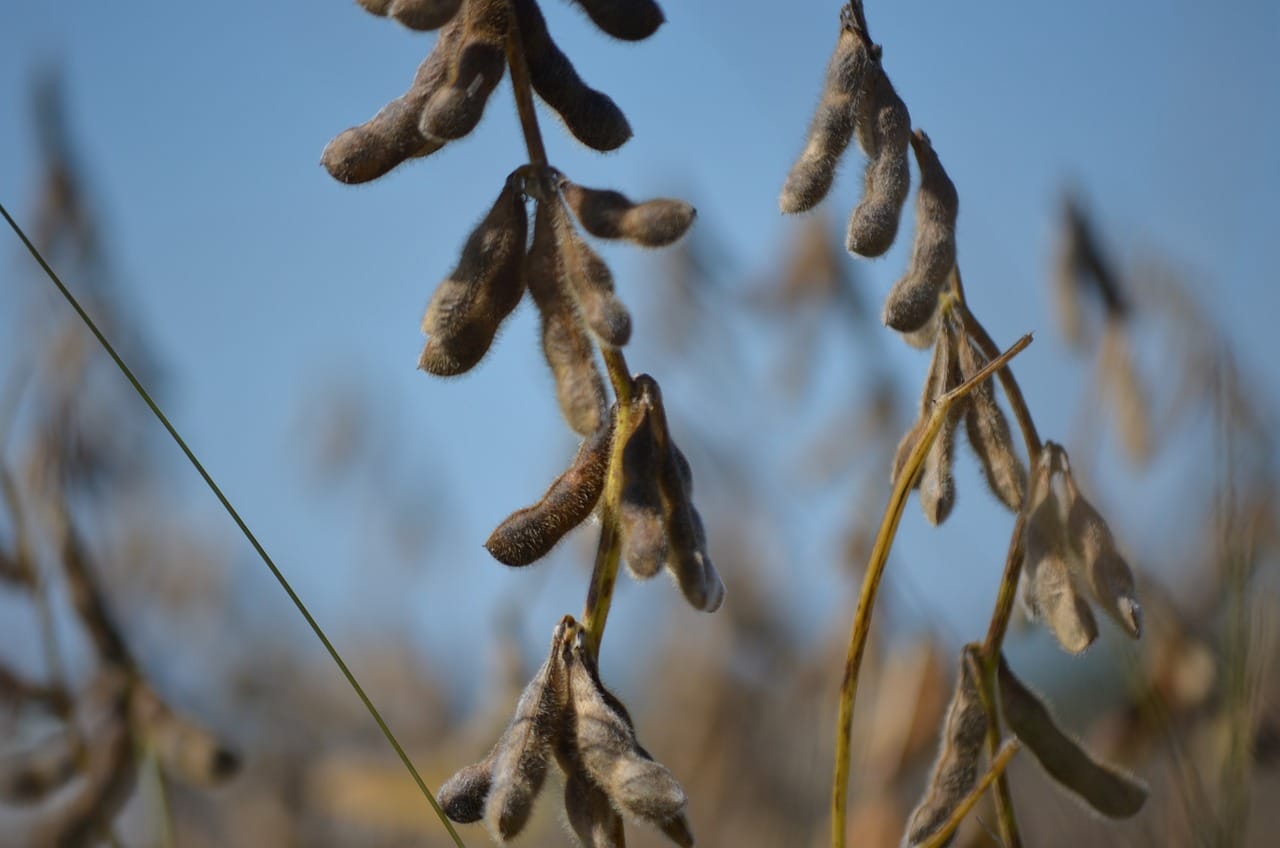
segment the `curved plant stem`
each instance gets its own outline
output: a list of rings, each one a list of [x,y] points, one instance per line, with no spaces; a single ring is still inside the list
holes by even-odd
[[[259,541],[168,418],[80,303],[60,279],[4,206],[0,203],[0,213],[53,284],[92,333],[207,485],[302,616],[357,695],[459,848],[463,848],[464,844],[408,756],[367,694],[311,613]]]
[[[516,11],[514,3],[508,2],[508,14],[509,22],[505,47],[507,60],[511,75],[514,95],[521,127],[531,164],[546,166],[548,161],[535,110],[528,66],[521,39]]]
[[[893,487],[869,560],[852,626],[841,688],[836,746],[836,753],[831,805],[831,835],[833,848],[844,848],[846,841],[847,802],[852,721],[859,671],[870,629],[872,613],[879,585],[913,481],[919,473],[928,452],[954,404],[987,379],[1033,340],[1028,333],[961,385],[935,400],[925,429],[909,456]]]
[[[941,828],[922,844],[920,848],[941,848],[946,845],[955,831],[977,802],[993,782],[1003,777],[1006,768],[1021,748],[1021,743],[1016,739],[1010,739],[993,757],[989,768],[977,784],[961,801]]]

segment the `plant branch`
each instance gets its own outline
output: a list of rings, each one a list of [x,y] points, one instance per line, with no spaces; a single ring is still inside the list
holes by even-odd
[[[528,66],[519,29],[518,18],[514,3],[508,1],[508,14],[509,22],[505,47],[507,60],[512,79],[514,97],[523,134],[531,164],[546,166],[548,161],[537,118]]]
[[[850,763],[850,747],[853,712],[861,663],[870,629],[872,613],[879,585],[913,481],[919,473],[928,452],[941,429],[953,405],[988,378],[1028,345],[1032,339],[1028,333],[1004,352],[995,357],[977,373],[956,388],[935,400],[924,431],[908,457],[891,493],[869,560],[852,626],[841,688],[831,809],[831,831],[833,848],[844,848],[846,840],[847,799]]]
[[[927,841],[922,844],[921,848],[943,848],[949,841],[955,831],[993,781],[998,781],[1004,779],[1005,770],[1013,758],[1021,748],[1021,743],[1016,739],[1010,739],[992,759],[988,770],[973,789],[963,798],[940,829],[934,832]]]

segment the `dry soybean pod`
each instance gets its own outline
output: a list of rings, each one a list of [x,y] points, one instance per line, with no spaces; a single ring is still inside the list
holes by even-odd
[[[1133,574],[1118,550],[1109,526],[1089,501],[1080,495],[1069,469],[1063,474],[1068,498],[1067,523],[1068,540],[1082,560],[1083,574],[1095,599],[1118,624],[1133,638],[1140,637],[1142,626],[1142,610],[1137,600]]]
[[[1044,621],[1063,649],[1073,654],[1080,654],[1092,644],[1098,633],[1095,619],[1075,583],[1074,578],[1066,561],[1056,498],[1051,495],[1034,508],[1027,522],[1024,597],[1026,605],[1034,618]]]
[[[645,247],[659,247],[669,245],[683,236],[693,222],[696,212],[693,206],[680,200],[662,198],[636,203],[617,191],[587,188],[565,180],[560,186],[564,201],[586,231],[596,237],[608,239],[624,239]]]
[[[987,729],[986,715],[965,654],[971,649],[967,646],[962,653],[955,690],[948,709],[941,737],[941,746],[924,796],[909,818],[904,845],[913,846],[923,843],[948,819],[952,811],[969,792],[976,781]]]
[[[607,34],[621,40],[634,41],[642,40],[650,36],[665,22],[665,18],[659,6],[652,0],[576,0],[577,4],[582,7],[595,25]]]
[[[439,788],[437,795],[438,802],[448,818],[455,822],[464,824],[478,822],[484,817],[486,803],[492,783],[493,769],[499,748],[496,746],[484,760],[459,770]]]
[[[783,214],[793,214],[809,210],[820,202],[830,190],[839,160],[847,148],[854,132],[856,103],[861,91],[870,59],[865,39],[852,28],[849,6],[843,6],[841,12],[842,25],[837,43],[828,65],[821,98],[810,125],[806,146],[789,173],[780,195],[779,204]]]
[[[507,0],[468,0],[458,18],[463,28],[461,42],[450,63],[447,84],[439,88],[425,104],[418,128],[425,137],[449,140],[460,138],[471,132],[480,121],[488,98],[504,74],[506,69],[505,40],[509,25]]]
[[[391,5],[395,0],[357,0],[357,3],[367,11],[377,16],[385,17],[388,13]]]
[[[535,0],[514,0],[518,23],[534,90],[561,118],[572,134],[585,145],[599,151],[609,151],[618,148],[631,137],[631,129],[625,116],[610,97],[586,85],[568,58],[553,41]]]
[[[658,479],[659,453],[654,431],[653,415],[644,398],[637,398],[631,419],[636,422],[623,447],[622,462],[622,487],[619,506],[619,522],[622,535],[622,555],[629,571],[636,579],[650,579],[661,569],[667,557],[667,544]]]
[[[530,564],[548,553],[561,538],[591,514],[602,492],[608,463],[613,424],[612,420],[583,442],[569,468],[555,480],[537,503],[513,513],[495,529],[485,544],[486,549],[500,562],[509,566],[522,566]]]
[[[215,734],[186,718],[175,713],[146,685],[135,687],[130,704],[132,721],[154,750],[166,773],[191,786],[213,786],[221,783],[235,774],[240,764],[239,757],[219,740]]]
[[[393,0],[388,4],[383,0],[372,1],[385,8],[385,12],[377,13],[388,15],[410,29],[422,31],[435,30],[452,20],[462,4],[462,0]],[[367,0],[359,0],[368,9]]]
[[[1148,793],[1144,785],[1113,767],[1097,762],[1057,725],[1048,707],[1013,674],[1002,655],[999,668],[999,687],[1003,714],[1010,728],[1027,747],[1055,781],[1074,792],[1100,813],[1112,818],[1125,818],[1133,816],[1142,808]]]
[[[566,777],[564,792],[564,802],[567,820],[583,848],[619,848],[624,845],[624,831],[622,818],[614,809],[607,795],[598,787],[579,772],[570,772]]]
[[[965,414],[966,434],[970,445],[978,459],[986,482],[998,499],[1014,512],[1020,511],[1026,492],[1026,472],[1016,453],[1009,424],[997,401],[992,381],[986,381],[971,391]],[[959,344],[960,366],[965,379],[972,377],[985,365],[985,361],[966,335]]]
[[[920,171],[920,184],[916,198],[916,226],[911,257],[906,273],[891,289],[886,300],[882,318],[885,325],[900,332],[912,332],[924,326],[937,308],[938,296],[956,263],[956,224],[958,213],[958,193],[937,157],[926,134],[918,130],[910,137]]]
[[[925,459],[919,482],[921,507],[930,523],[937,525],[945,521],[954,505],[956,492],[953,472],[956,432],[960,420],[968,403],[967,397],[953,405]],[[936,342],[934,364],[930,376],[933,395],[930,405],[939,397],[963,383],[959,362],[959,348],[963,341],[959,331],[953,325],[948,316],[944,316]],[[926,421],[929,414],[922,410],[921,420]]]
[[[909,110],[897,94],[879,62],[869,65],[863,97],[857,103],[855,131],[860,145],[869,158],[864,177],[864,194],[850,217],[846,246],[849,251],[867,257],[878,257],[887,251],[896,237],[902,207],[909,192],[910,182],[906,151],[911,134]]]
[[[587,436],[598,429],[606,411],[606,397],[603,381],[588,332],[566,286],[550,212],[546,205],[558,203],[554,198],[538,202],[531,248],[525,260],[524,277],[540,316],[542,351],[555,380],[557,398],[562,414],[572,429],[580,435]]]
[[[425,105],[446,80],[451,59],[459,44],[462,28],[456,20],[442,29],[431,52],[421,64],[408,91],[388,104],[366,123],[345,130],[329,142],[322,155],[322,163],[334,178],[348,184],[364,183],[382,176],[407,159],[429,155],[444,146],[444,140],[425,138],[419,130],[419,121]]]
[[[629,312],[615,294],[612,274],[604,261],[578,234],[558,196],[547,201],[558,244],[561,263],[586,324],[601,343],[614,347],[624,346],[629,340],[631,332],[631,320]]]
[[[523,289],[522,267],[527,229],[527,215],[518,177],[513,173],[484,219],[469,236],[456,267],[434,292],[423,319],[421,330],[430,337],[419,360],[419,368],[438,376],[451,376],[463,373],[478,363],[488,350],[501,322],[516,304]]]

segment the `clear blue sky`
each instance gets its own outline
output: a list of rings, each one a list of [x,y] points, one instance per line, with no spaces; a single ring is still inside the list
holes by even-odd
[[[41,61],[64,64],[74,137],[105,219],[118,271],[164,363],[173,418],[322,618],[358,630],[407,621],[433,653],[460,650],[465,635],[433,612],[445,592],[465,611],[484,609],[485,598],[531,591],[543,579],[504,573],[479,546],[496,521],[540,492],[570,447],[554,409],[527,306],[474,375],[445,383],[415,372],[421,308],[521,153],[509,88],[500,87],[473,136],[364,188],[340,186],[317,165],[325,141],[401,92],[433,39],[371,16],[347,0],[193,3],[9,3],[0,15],[0,201],[29,215],[39,171],[28,107],[28,80]],[[868,0],[870,26],[915,123],[929,131],[961,194],[960,253],[972,302],[999,340],[1036,330],[1040,339],[1019,363],[1043,431],[1067,431],[1082,379],[1053,363],[1066,356],[1052,329],[1044,279],[1059,188],[1069,181],[1081,188],[1126,257],[1151,247],[1177,257],[1204,282],[1199,296],[1220,324],[1231,327],[1246,361],[1276,395],[1273,330],[1280,305],[1274,260],[1280,168],[1272,149],[1280,135],[1280,10],[1268,2],[972,3]],[[669,21],[654,38],[635,46],[609,41],[566,2],[543,2],[553,32],[589,83],[611,94],[629,115],[636,137],[615,155],[597,156],[545,121],[550,158],[576,180],[641,196],[681,189],[748,270],[767,267],[795,225],[776,213],[776,192],[801,143],[834,36],[838,4],[708,0],[665,4]],[[403,440],[402,469],[442,475],[456,506],[434,569],[399,586],[365,587],[351,572],[367,546],[347,500],[315,496],[293,450],[300,397],[329,372],[366,384],[373,414]],[[926,561],[959,544],[998,561],[1005,542],[994,517],[907,546]],[[13,330],[16,309],[37,285],[11,241],[1,241],[0,333]],[[539,595],[543,622],[579,606],[583,576],[563,565],[553,587]],[[610,249],[625,300],[640,299],[655,266]],[[246,564],[236,576],[291,628],[292,611],[265,574]],[[905,238],[887,260],[868,265],[864,278],[874,302],[902,268]],[[859,165],[850,162],[830,202],[843,218],[857,197]],[[672,593],[628,591],[623,608],[646,593],[651,612],[677,603]],[[889,345],[913,385],[924,366],[918,356]],[[985,599],[953,626],[982,619]],[[444,457],[429,461],[424,447],[443,444]],[[922,566],[916,582],[934,582]]]

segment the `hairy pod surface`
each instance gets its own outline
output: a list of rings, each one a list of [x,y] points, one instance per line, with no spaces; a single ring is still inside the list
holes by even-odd
[[[1005,506],[1015,513],[1020,510],[1026,494],[1026,471],[1015,450],[1010,426],[996,398],[994,376],[971,390],[965,414],[965,423],[967,439],[977,458],[985,480],[993,493]],[[977,374],[987,363],[966,336],[959,344],[960,365],[963,379],[968,379]]]
[[[957,428],[968,402],[966,398],[953,403],[925,459],[920,479],[920,502],[927,520],[934,525],[941,524],[949,515],[954,505],[956,492],[953,470]],[[929,380],[934,394],[932,402],[959,386],[963,381],[959,363],[959,349],[964,340],[950,322],[945,320],[940,328],[935,349],[936,374],[932,366]]]
[[[436,289],[423,318],[422,329],[429,337],[419,362],[419,368],[438,376],[452,376],[466,372],[476,365],[487,352],[502,321],[516,306],[524,290],[522,270],[527,229],[527,213],[518,180],[513,176],[509,180],[486,217],[468,238],[456,267]]]
[[[505,40],[509,25],[507,0],[468,0],[459,17],[463,27],[460,46],[451,57],[447,83],[436,91],[424,105],[418,129],[425,137],[448,140],[460,138],[471,132],[480,121],[488,98],[504,74],[506,67]]]
[[[422,31],[435,30],[452,20],[462,4],[463,0],[393,0],[389,3],[384,0],[359,0],[360,4],[373,11],[371,5],[379,5],[385,11],[375,11],[375,14],[385,14],[411,29]]]
[[[525,566],[546,555],[564,535],[586,519],[594,509],[603,489],[614,427],[611,419],[593,435],[584,440],[569,468],[555,480],[537,503],[513,513],[495,529],[485,544],[486,549],[500,562],[509,566]]]
[[[1095,599],[1112,618],[1133,638],[1139,638],[1142,628],[1142,610],[1137,600],[1133,575],[1124,559],[1120,554],[1108,525],[1092,504],[1080,495],[1069,469],[1064,475],[1069,501],[1066,530],[1070,543],[1082,562],[1083,575]]]
[[[570,132],[583,144],[602,152],[617,149],[631,137],[632,131],[624,114],[610,97],[586,85],[568,58],[552,39],[536,0],[514,0],[518,24],[533,87],[538,96],[559,115]]]
[[[619,505],[619,523],[622,534],[622,556],[631,575],[641,580],[653,577],[662,569],[668,555],[659,482],[660,456],[654,430],[653,413],[643,399],[634,405],[633,419],[636,423],[624,444],[622,458],[622,486]]]
[[[1033,499],[1025,536],[1024,602],[1031,616],[1047,625],[1063,649],[1072,654],[1080,654],[1092,644],[1098,633],[1094,616],[1079,591],[1067,560],[1060,502],[1052,490],[1048,466],[1052,461],[1053,449],[1049,446],[1042,454],[1033,489]]]
[[[552,199],[538,202],[531,248],[525,260],[524,274],[528,288],[540,315],[542,351],[555,380],[557,400],[562,414],[572,429],[584,437],[598,430],[607,411],[605,388],[588,331],[567,288],[550,212],[546,206],[557,202]]]
[[[394,0],[357,0],[357,3],[372,14],[379,16],[386,16]]]
[[[864,39],[848,26],[842,26],[835,48],[828,64],[821,98],[810,124],[806,146],[790,171],[780,194],[779,205],[783,214],[794,214],[812,209],[827,195],[833,182],[837,166],[853,135],[857,100],[861,93],[870,59]]]
[[[456,19],[442,29],[431,52],[420,65],[410,89],[403,95],[388,104],[366,123],[345,130],[328,143],[322,155],[322,164],[335,179],[348,184],[363,183],[380,177],[408,159],[429,155],[444,146],[444,140],[424,137],[419,128],[420,117],[427,103],[445,83],[452,58],[461,40],[462,26]]]
[[[958,193],[943,168],[926,134],[918,130],[910,137],[920,172],[920,184],[917,191],[915,212],[916,226],[911,255],[906,273],[891,288],[884,307],[882,319],[885,325],[900,332],[911,332],[922,328],[937,309],[938,297],[956,263],[956,224],[958,213]]]
[[[864,175],[864,194],[851,214],[845,246],[851,252],[870,258],[881,256],[890,248],[897,234],[901,211],[911,186],[906,152],[911,134],[909,111],[895,90],[880,64],[876,62],[868,66],[865,92],[856,111],[855,133],[863,150],[869,158]]]
[[[596,237],[608,239],[624,239],[645,247],[661,247],[673,243],[683,236],[693,222],[696,212],[692,205],[679,200],[662,198],[636,203],[617,191],[586,188],[566,180],[559,186],[565,202],[584,229]]]
[[[923,843],[946,822],[952,812],[971,790],[977,779],[987,724],[985,712],[966,658],[962,653],[955,690],[948,709],[942,733],[941,746],[924,796],[909,818],[903,845],[916,846]]]
[[[1096,761],[1058,726],[1046,704],[1014,675],[1002,656],[999,668],[999,687],[1003,714],[1010,728],[1027,747],[1053,779],[1083,799],[1096,811],[1111,818],[1126,818],[1135,815],[1144,805],[1148,792],[1142,783],[1115,768]]]
[[[579,772],[569,772],[566,777],[564,792],[564,803],[567,820],[583,848],[621,848],[624,844],[624,831],[622,817],[614,810],[607,794]]]
[[[494,765],[498,750],[496,746],[483,761],[465,767],[453,775],[437,791],[437,801],[448,818],[455,822],[464,824],[478,822],[484,817],[486,803],[492,783]]]
[[[666,21],[660,8],[654,0],[575,0],[597,27],[607,34],[621,40],[634,41],[642,40],[650,36]]]
[[[622,347],[629,341],[632,327],[630,314],[615,293],[612,274],[604,261],[577,233],[562,203],[552,200],[549,204],[563,268],[587,326],[601,343],[614,347]]]

